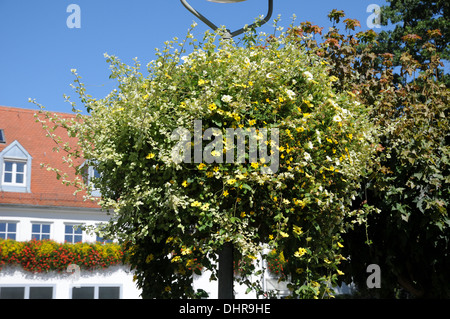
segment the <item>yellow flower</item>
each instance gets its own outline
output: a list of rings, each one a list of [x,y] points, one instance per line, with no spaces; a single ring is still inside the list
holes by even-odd
[[[203,170],[206,166],[206,164],[202,163],[201,162],[198,166],[198,167],[199,170]]]
[[[175,256],[175,257],[171,259],[171,263],[178,262],[182,259],[181,258],[180,256]]]
[[[148,255],[146,259],[146,263],[150,263],[154,258],[154,256],[155,255],[152,254]]]
[[[197,201],[195,201],[191,203],[191,206],[194,207],[200,207],[201,205],[201,203]]]
[[[185,180],[182,184],[183,187],[187,187],[188,186],[188,182]]]
[[[205,80],[201,79],[198,81],[198,85],[200,86],[205,84],[207,82]]]
[[[331,76],[329,80],[330,82],[334,82],[340,80],[335,76]]]
[[[256,120],[252,119],[254,120],[249,120],[249,125],[252,126],[256,124]]]
[[[146,157],[146,159],[151,159],[155,157],[155,154],[153,153],[149,153]]]
[[[193,259],[189,259],[186,263],[186,267],[189,267],[193,265],[194,264],[194,260]]]
[[[296,271],[297,274],[300,274],[304,272],[304,269],[302,268],[297,268]]]
[[[226,197],[230,194],[229,193],[226,189],[223,193],[223,196]]]
[[[338,269],[337,270],[338,275],[344,275],[344,273]]]
[[[270,240],[273,240],[274,236],[272,234],[268,236]]]
[[[289,234],[286,233],[282,231],[280,231],[280,235],[285,238],[289,237]]]
[[[208,108],[212,111],[216,109],[218,107],[213,103],[209,105]]]
[[[338,247],[343,248],[344,246],[339,242],[337,243]]]
[[[171,287],[170,286],[166,286],[165,289],[166,292],[170,292],[171,291]]]
[[[298,235],[301,235],[303,233],[302,228],[295,225],[293,225],[293,232]]]
[[[329,261],[326,257],[324,260],[325,263],[329,264],[332,262],[330,261]]]
[[[231,185],[235,183],[236,183],[237,180],[235,179],[230,179],[226,182],[230,185]]]
[[[144,101],[145,100],[149,98],[149,94],[147,94],[143,96]]]
[[[305,254],[307,253],[307,250],[304,248],[299,248],[294,254],[295,257],[300,258]]]
[[[204,211],[208,210],[210,205],[209,203],[206,203],[202,205],[201,209]]]
[[[252,168],[257,169],[259,166],[259,164],[255,162],[256,163],[251,163]]]
[[[243,218],[247,215],[246,214],[245,212],[241,212],[240,217]]]
[[[183,247],[181,250],[182,255],[187,255],[192,253],[192,250],[189,248]]]

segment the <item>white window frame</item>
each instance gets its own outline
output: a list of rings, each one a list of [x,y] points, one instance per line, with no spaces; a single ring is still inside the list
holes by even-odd
[[[9,159],[5,158],[3,162],[3,166],[2,183],[6,186],[12,186],[23,187],[27,185],[27,161],[21,160],[17,160]],[[23,181],[22,183],[18,183],[16,182],[18,173],[23,175]],[[24,166],[23,172],[17,172],[17,164],[23,164]],[[11,173],[12,177],[11,182],[7,182],[5,179],[7,173]],[[7,163],[11,163],[12,165],[12,171],[6,171],[6,167]]]
[[[0,223],[4,223],[6,224],[6,228],[4,234],[5,232],[5,239],[8,239],[8,233],[11,233],[12,235],[12,232],[8,232],[8,224],[15,224],[16,226],[16,231],[14,232],[15,238],[14,240],[17,240],[18,232],[18,227],[19,223],[18,221],[4,220],[0,220]]]
[[[84,284],[80,285],[74,285],[70,286],[70,294],[69,298],[72,299],[73,297],[73,289],[76,288],[94,288],[94,298],[92,299],[99,299],[99,288],[109,288],[107,287],[114,288],[119,288],[119,299],[123,299],[123,285],[121,284]]]
[[[22,299],[30,299],[30,288],[38,288],[45,287],[52,288],[52,298],[50,299],[55,299],[56,293],[56,285],[54,284],[21,284],[23,285],[17,284],[0,284],[0,289],[3,288],[24,288],[24,298]]]
[[[74,227],[79,227],[83,226],[83,224],[77,223],[64,223],[64,242],[75,244],[76,243],[83,243],[84,241],[84,231],[81,231],[81,235],[79,234],[75,234],[74,231],[75,231]],[[66,226],[72,226],[72,234],[66,233]],[[68,242],[67,240],[66,242],[66,236],[67,236],[70,235],[72,236],[72,241]],[[75,237],[76,236],[81,236],[81,241],[74,241]]]
[[[42,235],[47,235],[50,237],[47,239],[52,239],[52,228],[53,223],[51,222],[33,221],[31,221],[31,239],[33,239],[33,235],[39,235],[39,239],[35,239],[38,240],[42,240]],[[42,226],[44,225],[48,225],[50,228],[49,233],[43,233],[42,230]],[[39,233],[33,232],[33,225],[40,225]]]

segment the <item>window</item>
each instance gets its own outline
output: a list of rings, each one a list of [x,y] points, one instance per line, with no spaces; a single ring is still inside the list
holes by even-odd
[[[44,286],[34,286],[16,287],[14,286],[10,287],[6,286],[2,287],[0,285],[0,299],[53,299],[53,287],[49,286],[50,287]]]
[[[81,225],[65,225],[65,241],[69,243],[75,243],[82,242],[82,230],[79,226]]]
[[[120,299],[121,288],[117,286],[92,286],[88,287],[72,287],[72,299]]]
[[[113,240],[109,239],[103,239],[105,238],[98,236],[100,235],[96,235],[96,242],[105,243],[103,244],[108,243],[113,243]]]
[[[36,224],[32,224],[32,239],[40,240],[45,239],[50,239],[50,230],[51,226],[50,224],[46,224],[34,223]]]
[[[81,170],[84,183],[88,186],[90,194],[95,197],[100,197],[101,195],[99,189],[95,187],[94,183],[97,178],[98,180],[101,176],[97,169],[93,166],[87,161],[82,165],[82,166]]]
[[[18,141],[14,141],[2,151],[0,153],[0,191],[15,192],[31,192],[31,168],[32,158],[28,152],[22,147]]]
[[[13,186],[24,186],[26,182],[26,163],[24,162],[18,162],[4,160],[3,177],[3,181],[4,185],[9,184]]]
[[[5,135],[4,134],[4,130],[2,129],[0,129],[0,143],[4,143],[2,144],[6,143]]]
[[[0,299],[24,299],[25,297],[25,287],[0,287]]]
[[[5,239],[10,239],[14,240],[16,239],[17,223],[13,222],[0,222],[0,238]]]
[[[96,233],[96,242],[100,242],[105,244],[106,243],[113,243],[113,240],[111,239],[102,238],[101,233],[103,229],[100,227],[104,226],[101,224],[97,224],[97,229],[99,232],[100,233]]]
[[[53,287],[29,287],[29,299],[53,299]]]

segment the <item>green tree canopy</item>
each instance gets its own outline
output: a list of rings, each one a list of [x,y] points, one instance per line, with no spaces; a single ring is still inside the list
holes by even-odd
[[[143,288],[143,297],[172,298],[196,296],[191,286],[192,273],[205,269],[216,271],[214,260],[223,243],[232,242],[242,259],[249,261],[248,272],[254,271],[256,258],[260,255],[263,247],[275,248],[286,256],[292,296],[312,298],[332,295],[331,286],[343,273],[339,266],[342,260],[342,232],[355,223],[362,223],[370,210],[368,206],[352,209],[352,201],[358,193],[361,179],[368,171],[376,146],[376,130],[367,116],[369,107],[360,103],[353,92],[337,92],[333,87],[336,77],[329,75],[330,65],[300,42],[295,27],[277,36],[257,35],[251,31],[245,36],[243,46],[231,41],[217,39],[217,35],[207,32],[200,42],[189,33],[185,41],[166,41],[164,49],[156,51],[157,58],[147,64],[147,76],[141,73],[141,65],[127,66],[114,56],[106,57],[111,66],[111,77],[117,79],[119,87],[102,100],[88,96],[77,74],[75,87],[90,115],[85,117],[79,112],[76,120],[68,121],[44,112],[42,121],[64,126],[70,135],[78,138],[78,147],[61,146],[69,153],[65,160],[70,164],[80,155],[101,173],[93,182],[102,195],[100,205],[111,214],[111,223],[101,228],[101,237],[116,238],[128,245],[131,265],[136,269],[137,284]],[[232,164],[227,156],[238,152],[239,140],[227,134],[230,129],[249,134],[240,162],[237,156]],[[183,161],[172,152],[179,146],[181,136],[189,136],[188,143],[177,149]],[[253,154],[252,141],[258,143],[258,152]],[[246,281],[250,288],[259,289],[257,284]],[[82,189],[86,186],[78,179],[77,185]],[[304,33],[311,37],[313,29]],[[197,148],[201,149],[199,161]]]

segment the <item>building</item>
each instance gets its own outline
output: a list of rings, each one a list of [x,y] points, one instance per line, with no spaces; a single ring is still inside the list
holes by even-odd
[[[103,240],[94,235],[83,232],[77,225],[97,225],[108,220],[108,216],[100,210],[95,202],[85,201],[81,193],[74,195],[75,187],[63,185],[56,177],[55,172],[47,169],[40,164],[48,164],[52,167],[62,168],[62,154],[54,152],[55,143],[36,120],[34,110],[5,107],[0,107],[0,238],[24,242],[33,240],[49,239],[59,243],[93,243]],[[133,281],[133,274],[126,265],[118,264],[107,268],[93,271],[83,271],[75,266],[62,273],[55,271],[36,273],[25,270],[19,266],[3,265],[0,271],[0,298],[52,298],[59,299],[82,298],[140,298],[140,292]],[[69,113],[58,115],[70,117]]]

